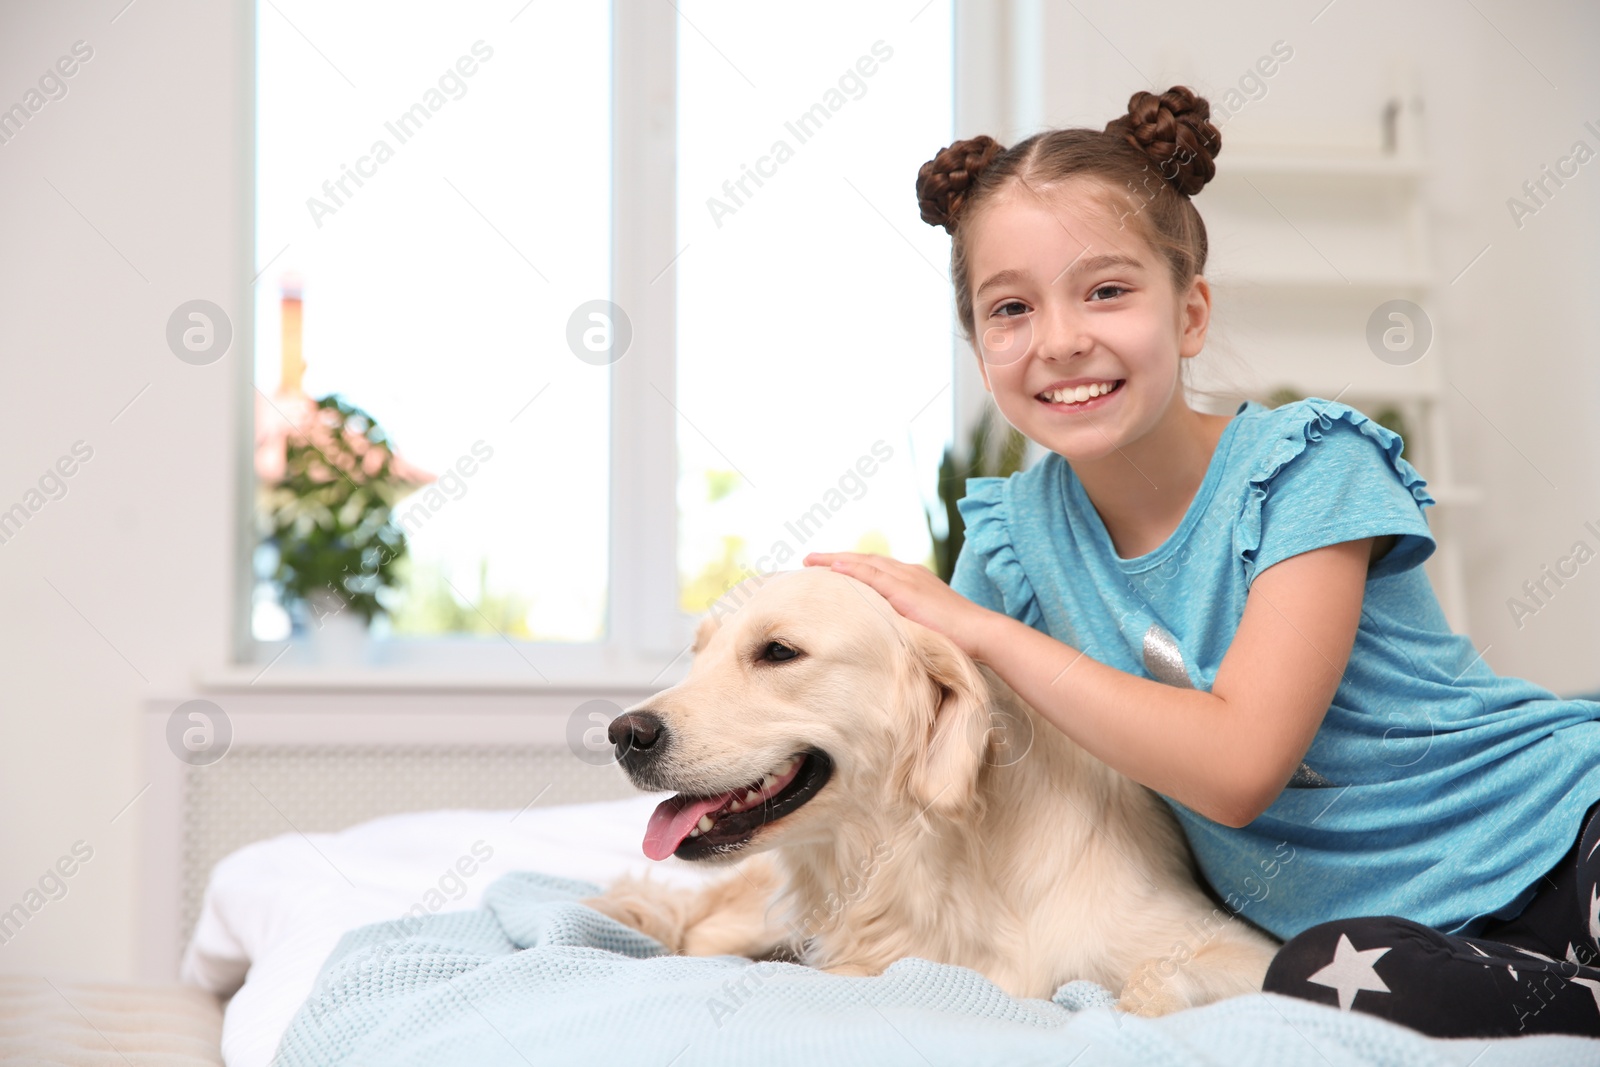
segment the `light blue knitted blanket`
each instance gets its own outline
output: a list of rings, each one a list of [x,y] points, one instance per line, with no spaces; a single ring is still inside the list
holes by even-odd
[[[1600,1065],[1600,1040],[1546,1036],[1492,1040],[1435,1040],[1375,1018],[1276,995],[1247,995],[1152,1021],[1119,1013],[1105,988],[1081,980],[1062,986],[1051,1000],[1013,998],[970,969],[908,957],[874,978],[834,976],[796,964],[756,963],[733,956],[690,958],[664,955],[662,945],[576,902],[600,891],[595,884],[534,873],[512,873],[488,887],[482,909],[364,927],[346,934],[324,965],[313,993],[284,1034],[273,1067],[448,1065],[527,1067],[534,1064],[716,1065],[782,1067],[1074,1064],[1178,1065],[1382,1064],[1400,1066]]]

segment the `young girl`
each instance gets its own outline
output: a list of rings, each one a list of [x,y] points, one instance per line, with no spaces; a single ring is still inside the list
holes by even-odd
[[[1004,149],[985,135],[948,146],[918,172],[922,218],[951,232],[955,303],[987,389],[1008,422],[1049,451],[1040,463],[1008,479],[971,479],[960,505],[967,536],[949,587],[924,567],[857,552],[807,555],[875,588],[903,615],[953,638],[1084,749],[1162,795],[1178,815],[1209,883],[1247,918],[1287,941],[1268,972],[1265,990],[1379,1015],[1440,1037],[1600,1032],[1600,708],[1491,671],[1466,637],[1451,633],[1421,564],[1435,547],[1421,508],[1434,503],[1396,435],[1347,405],[1316,398],[1269,409],[1251,401],[1226,418],[1189,407],[1179,369],[1204,347],[1210,309],[1205,228],[1190,199],[1212,176],[1220,142],[1205,100],[1177,86],[1158,96],[1140,91],[1105,131],[1061,128]]]

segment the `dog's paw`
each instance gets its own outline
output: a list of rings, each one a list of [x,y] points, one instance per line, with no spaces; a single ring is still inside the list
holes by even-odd
[[[1152,992],[1121,996],[1115,1005],[1118,1010],[1141,1017],[1154,1018],[1182,1010],[1188,1007],[1187,1003],[1161,990],[1156,990]]]
[[[670,954],[682,954],[685,931],[682,911],[656,887],[630,879],[623,879],[599,896],[584,898],[578,902],[660,942]]]
[[[1138,1016],[1152,1018],[1170,1014],[1191,1006],[1187,998],[1179,994],[1157,969],[1162,961],[1151,960],[1136,967],[1125,982],[1115,1006],[1121,1011]]]

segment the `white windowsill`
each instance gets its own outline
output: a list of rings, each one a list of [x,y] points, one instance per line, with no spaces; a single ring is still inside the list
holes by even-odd
[[[585,678],[555,678],[545,681],[533,676],[523,677],[457,673],[423,670],[359,668],[273,668],[264,672],[260,667],[246,665],[199,673],[194,682],[201,692],[221,692],[398,693],[525,693],[529,694],[645,692],[655,692],[675,684],[687,670],[687,662],[679,670],[663,673],[652,681],[650,675]]]
[[[198,672],[194,682],[201,691],[236,693],[251,692],[349,694],[369,693],[574,694],[637,692],[646,694],[670,687],[687,675],[692,657],[689,637],[679,648],[651,655],[629,654],[609,645],[535,646],[500,641],[468,642],[419,642],[404,648],[371,641],[350,659],[318,662],[307,645],[258,646],[253,650],[256,661],[229,664]]]

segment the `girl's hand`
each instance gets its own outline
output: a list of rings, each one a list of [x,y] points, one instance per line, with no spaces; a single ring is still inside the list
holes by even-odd
[[[882,555],[851,552],[827,553],[814,552],[805,556],[803,563],[808,566],[831,566],[834,570],[862,581],[884,597],[899,614],[950,638],[969,656],[978,659],[978,638],[986,615],[994,614],[958,594],[926,567],[902,562]]]

